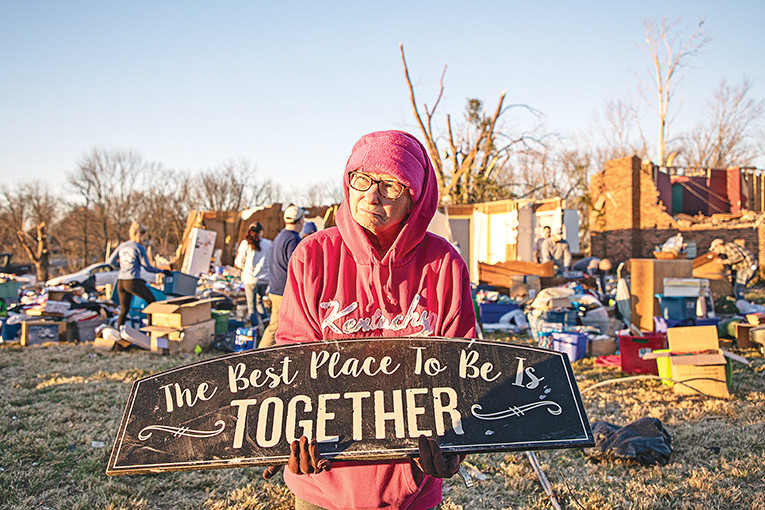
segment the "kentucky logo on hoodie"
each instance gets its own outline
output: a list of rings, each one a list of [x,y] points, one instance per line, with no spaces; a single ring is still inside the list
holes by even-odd
[[[340,302],[333,300],[320,303],[321,308],[329,310],[329,314],[324,319],[321,324],[322,331],[330,330],[337,334],[353,334],[359,332],[367,332],[378,330],[402,331],[409,327],[421,329],[407,336],[431,336],[435,334],[436,315],[432,312],[425,310],[418,313],[416,310],[420,300],[420,294],[415,294],[406,314],[399,314],[392,318],[384,316],[380,308],[376,309],[370,317],[348,318],[351,314],[359,308],[359,302],[354,302],[341,309]]]

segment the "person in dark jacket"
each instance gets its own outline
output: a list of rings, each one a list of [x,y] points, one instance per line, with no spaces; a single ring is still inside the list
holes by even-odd
[[[287,273],[290,259],[301,238],[300,233],[303,226],[305,213],[304,209],[295,205],[290,205],[285,209],[283,217],[285,222],[285,227],[277,234],[272,243],[268,261],[269,269],[269,287],[268,296],[271,303],[271,310],[270,321],[258,345],[259,348],[275,345],[275,336],[279,322],[279,312],[287,279]]]

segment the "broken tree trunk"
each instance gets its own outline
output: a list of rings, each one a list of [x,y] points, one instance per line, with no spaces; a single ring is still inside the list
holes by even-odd
[[[48,280],[49,274],[49,257],[47,231],[45,222],[41,222],[36,227],[36,238],[33,238],[29,233],[22,230],[17,231],[17,236],[21,245],[35,265],[36,269],[36,277],[39,282],[44,282]],[[30,247],[27,241],[28,239],[36,243],[35,251]]]

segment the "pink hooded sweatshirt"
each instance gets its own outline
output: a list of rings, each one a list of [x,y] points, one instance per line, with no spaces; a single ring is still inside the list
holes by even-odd
[[[463,260],[447,240],[426,231],[437,207],[438,194],[434,170],[424,147],[411,135],[396,130],[366,134],[355,145],[345,169],[344,181],[345,197],[337,214],[337,227],[321,231],[303,240],[292,255],[276,336],[277,344],[368,337],[435,336],[474,338],[476,325],[468,272]],[[330,471],[312,475],[295,475],[285,468],[286,484],[298,498],[331,510],[386,508],[418,510],[432,508],[442,501],[442,480],[425,475],[419,484],[414,481],[410,460],[366,462],[335,462]],[[408,186],[413,206],[395,242],[382,259],[370,243],[364,230],[352,217],[349,205],[349,172],[356,170],[392,175]]]

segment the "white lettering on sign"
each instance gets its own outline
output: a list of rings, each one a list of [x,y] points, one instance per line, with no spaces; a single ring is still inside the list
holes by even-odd
[[[385,439],[385,421],[393,421],[395,428],[395,438],[404,438],[404,422],[402,390],[392,390],[393,411],[386,411],[384,402],[385,392],[381,390],[374,391],[375,437],[379,439]]]
[[[359,441],[363,438],[362,427],[362,399],[370,397],[371,393],[368,391],[363,391],[359,392],[348,392],[343,395],[344,399],[352,399],[352,436],[353,440]]]
[[[291,443],[304,435],[310,440],[313,435],[313,422],[307,419],[297,422],[297,404],[302,403],[304,412],[309,414],[313,410],[311,399],[305,395],[297,395],[291,399],[288,405],[286,424],[286,440]],[[301,430],[300,434],[297,431],[297,425]]]
[[[334,379],[342,375],[347,376],[357,377],[362,374],[369,376],[374,376],[382,373],[386,375],[390,375],[396,372],[400,366],[398,363],[395,367],[391,367],[393,361],[390,356],[384,356],[378,363],[375,357],[370,356],[361,360],[353,357],[343,360],[339,352],[330,353],[324,350],[316,352],[312,352],[309,367],[309,374],[312,379],[317,379],[319,375],[318,370],[326,364],[327,375]]]
[[[423,368],[427,375],[434,376],[448,369],[447,365],[442,365],[440,361],[436,358],[429,358],[423,362],[423,358],[422,351],[426,348],[422,347],[413,347],[417,352],[415,362],[414,375],[421,375]]]
[[[463,349],[460,356],[459,371],[459,377],[464,378],[480,378],[487,382],[491,382],[497,379],[501,375],[501,371],[492,377],[489,375],[494,368],[492,363],[488,362],[483,363],[480,367],[475,366],[479,356],[478,352],[474,350],[467,352]]]
[[[516,378],[513,384],[515,386],[524,387],[528,389],[534,389],[538,387],[540,381],[544,380],[544,377],[536,377],[534,367],[529,367],[524,369],[525,358],[516,357],[518,364],[516,371]],[[524,385],[523,383],[524,379],[524,374],[530,378],[530,382]]]
[[[247,366],[243,363],[238,363],[235,367],[229,366],[228,370],[229,389],[231,393],[235,393],[240,390],[244,390],[250,387],[260,388],[267,384],[269,388],[274,388],[281,384],[290,385],[294,380],[298,373],[297,371],[290,375],[290,365],[292,361],[289,356],[285,356],[281,362],[281,368],[268,367],[263,371],[259,369],[255,369],[246,377]]]
[[[327,400],[335,400],[340,398],[340,394],[321,394],[318,398],[318,407],[316,421],[316,438],[318,442],[336,442],[340,438],[337,436],[327,436],[326,429],[327,422],[333,420],[335,417],[335,413],[332,413],[327,410]]]
[[[284,403],[279,397],[269,397],[264,400],[260,407],[258,415],[258,421],[256,433],[256,440],[259,445],[263,447],[273,447],[278,443],[281,437]],[[272,426],[269,432],[266,428],[270,416],[273,420]],[[270,431],[270,437],[266,436]]]
[[[432,390],[433,396],[436,431],[436,436],[443,436],[446,431],[444,416],[448,415],[451,419],[452,428],[456,434],[462,435],[464,432],[461,423],[461,413],[457,410],[458,400],[457,393],[453,388],[447,387],[437,387]],[[449,403],[445,405],[441,395],[447,395],[449,399]]]
[[[408,431],[409,437],[418,437],[421,435],[431,436],[433,431],[427,430],[419,430],[416,416],[425,414],[426,408],[417,406],[416,399],[417,395],[427,394],[428,390],[425,388],[406,389],[407,421]]]
[[[421,420],[429,416],[435,425],[435,435],[444,436],[448,428],[458,434],[464,434],[458,409],[458,396],[456,391],[449,387],[436,387],[431,390],[427,388],[398,389],[389,391],[377,390],[372,393],[368,391],[322,394],[316,396],[316,414],[313,413],[314,403],[308,395],[296,395],[285,405],[280,397],[274,396],[266,398],[259,405],[257,399],[246,399],[232,400],[230,405],[237,408],[236,424],[234,428],[233,449],[242,448],[247,429],[255,427],[254,442],[261,447],[274,447],[283,438],[290,443],[304,435],[310,440],[315,429],[317,442],[338,442],[340,437],[329,432],[338,412],[344,412],[351,405],[352,439],[359,442],[364,439],[362,420],[365,400],[373,397],[372,407],[375,439],[386,439],[386,423],[392,422],[396,438],[416,438],[421,435],[432,436],[434,431],[421,428]],[[250,423],[249,419],[255,419],[255,424]],[[425,398],[430,392],[432,399]]]
[[[409,327],[421,329],[407,336],[432,336],[435,332],[435,325],[437,316],[433,311],[423,310],[419,314],[416,310],[421,299],[420,295],[416,294],[408,308],[406,314],[399,314],[392,318],[383,316],[381,308],[376,309],[370,317],[348,318],[344,321],[343,320],[359,308],[359,302],[354,302],[341,309],[340,302],[332,300],[320,303],[321,308],[329,311],[328,315],[324,318],[321,324],[322,331],[328,329],[337,334],[354,334],[360,332],[367,332],[375,330],[384,330],[401,331]]]
[[[198,400],[202,400],[206,401],[211,399],[217,391],[217,387],[213,388],[211,393],[208,393],[209,385],[206,383],[202,383],[197,387],[195,395],[192,396],[192,391],[189,389],[183,389],[177,382],[159,387],[164,390],[166,405],[166,409],[168,413],[173,412],[176,405],[179,409],[185,405],[192,408]]]

